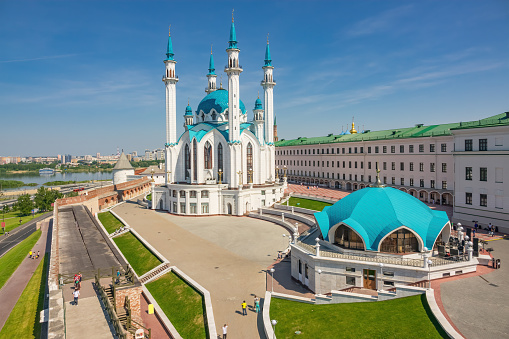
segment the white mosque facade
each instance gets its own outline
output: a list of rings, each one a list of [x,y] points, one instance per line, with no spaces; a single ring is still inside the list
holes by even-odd
[[[164,185],[153,187],[152,208],[164,210],[174,214],[193,215],[215,215],[220,214],[241,215],[281,200],[286,186],[286,177],[279,180],[275,165],[273,89],[276,84],[273,78],[273,69],[268,40],[266,47],[261,85],[263,89],[263,101],[259,98],[255,100],[252,119],[248,119],[248,112],[240,97],[239,83],[242,70],[239,61],[240,51],[237,46],[235,26],[232,19],[229,44],[226,50],[228,57],[225,69],[228,79],[228,90],[222,88],[222,83],[217,89],[214,62],[211,52],[207,79],[206,95],[201,101],[194,113],[188,103],[184,117],[184,133],[177,137],[176,114],[176,86],[179,79],[175,74],[176,62],[174,58],[171,36],[169,36],[165,64],[165,74],[162,79],[166,89],[166,141],[165,145],[166,181]]]

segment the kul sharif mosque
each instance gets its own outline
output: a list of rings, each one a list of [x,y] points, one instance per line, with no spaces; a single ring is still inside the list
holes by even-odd
[[[262,78],[263,98],[255,99],[251,116],[240,96],[240,76],[243,70],[240,61],[240,49],[232,16],[227,52],[227,65],[224,70],[228,78],[228,89],[216,85],[217,76],[213,56],[211,52],[207,76],[206,96],[201,100],[194,112],[188,102],[184,116],[184,132],[178,137],[176,122],[176,104],[178,76],[176,74],[176,61],[170,33],[168,41],[165,63],[165,73],[162,79],[165,85],[166,95],[166,141],[165,145],[166,183],[158,188],[153,185],[152,208],[165,210],[175,214],[196,215],[212,215],[223,214],[240,215],[274,203],[282,198],[286,184],[286,177],[279,179],[275,167],[275,116],[273,104],[273,89],[276,84],[273,78],[273,68],[268,39],[265,51],[265,59],[260,74]]]

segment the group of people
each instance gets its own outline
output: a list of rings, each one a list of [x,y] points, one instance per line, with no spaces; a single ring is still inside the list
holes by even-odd
[[[32,259],[38,259],[40,256],[40,251],[36,251],[38,252],[36,254],[35,251],[31,251],[33,250],[29,251],[29,258]]]
[[[258,313],[260,312],[260,298],[255,295],[254,296],[254,300],[253,307],[255,312]],[[245,316],[247,315],[247,304],[245,299],[241,305],[242,309],[242,315]]]
[[[74,289],[73,291],[74,305],[78,306],[78,301],[80,293],[82,277],[82,275],[80,271],[79,273],[74,275]]]
[[[492,223],[488,223],[488,228],[487,226],[488,234],[489,236],[493,237],[496,230],[496,228]],[[478,229],[482,229],[482,227],[476,221],[474,224],[473,233],[473,237],[475,237],[475,235]]]

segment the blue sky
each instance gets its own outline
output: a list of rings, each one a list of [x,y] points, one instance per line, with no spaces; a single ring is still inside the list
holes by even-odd
[[[223,74],[223,84],[227,83],[223,68],[226,63],[226,50],[233,6],[243,72],[241,76],[241,98],[245,104],[250,118],[261,80],[266,36],[269,31],[275,81],[274,102],[280,139],[338,133],[355,119],[357,128],[374,130],[412,126],[417,123],[432,124],[473,120],[509,111],[509,2],[503,0],[471,1],[446,1],[206,1],[202,2],[182,1],[0,1],[0,155],[93,154],[113,154],[118,146],[129,152],[162,147],[165,141],[165,117],[163,73],[168,27],[170,23],[179,83],[177,87],[177,131],[182,132],[183,116],[188,98],[194,110],[204,95],[211,43],[213,47],[217,74]]]

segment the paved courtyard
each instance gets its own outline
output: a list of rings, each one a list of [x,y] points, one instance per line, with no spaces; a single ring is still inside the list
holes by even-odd
[[[465,337],[469,339],[480,338],[484,339],[499,338],[509,338],[509,247],[509,240],[502,240],[490,241],[488,246],[494,249],[492,253],[493,257],[501,260],[501,269],[482,275],[442,283],[440,287],[441,291],[441,298],[446,311],[453,322]]]
[[[210,292],[213,304],[215,320],[218,334],[222,333],[221,328],[224,323],[229,323],[228,335],[233,338],[264,338],[261,315],[256,315],[252,309],[254,295],[264,296],[266,288],[266,279],[265,270],[277,259],[277,251],[286,249],[289,238],[281,236],[288,233],[280,226],[267,222],[246,217],[219,216],[203,217],[190,217],[176,216],[161,212],[148,210],[129,202],[114,208],[116,212],[174,265],[178,267]],[[244,299],[250,305],[247,316],[242,316],[240,305]]]

